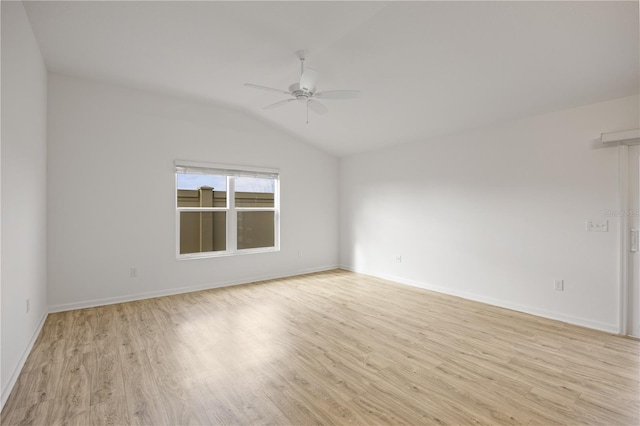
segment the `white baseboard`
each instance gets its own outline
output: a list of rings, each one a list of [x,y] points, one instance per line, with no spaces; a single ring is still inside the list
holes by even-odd
[[[1,400],[0,410],[3,408],[10,394],[14,387],[28,357],[41,331],[47,317],[48,313],[44,312],[38,325],[30,340],[25,348],[21,357],[13,372],[9,381],[1,391],[0,402]]]
[[[299,275],[337,269],[339,265],[326,265],[328,266],[317,267],[274,274],[251,276],[235,280],[229,280],[192,286],[174,288],[156,291],[131,294],[122,296],[98,299],[55,305],[49,307],[49,312],[52,313],[120,303],[172,295],[211,289],[251,283],[259,281],[284,278]]]
[[[460,297],[466,299],[537,316],[558,321],[615,334],[619,333],[618,325],[599,322],[588,319],[542,309],[485,296],[422,282],[385,274],[372,274],[362,270],[357,269],[347,265],[339,265],[341,269],[372,276],[402,284],[420,288],[444,294]]]

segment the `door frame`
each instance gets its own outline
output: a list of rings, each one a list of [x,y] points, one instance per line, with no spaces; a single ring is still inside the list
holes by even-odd
[[[617,216],[620,218],[619,227],[619,281],[618,285],[619,299],[618,333],[622,335],[629,335],[630,331],[628,325],[631,321],[629,306],[630,297],[629,266],[630,259],[629,242],[629,206],[630,202],[629,191],[629,145],[640,145],[640,128],[622,131],[602,133],[600,140],[604,147],[618,147],[618,203],[619,211]]]
[[[629,296],[629,273],[628,266],[629,262],[628,239],[629,219],[626,213],[629,211],[629,169],[628,165],[629,157],[629,151],[627,143],[618,145],[618,174],[620,223],[619,232],[619,268],[619,311],[618,334],[623,335],[628,335],[629,309],[628,310]]]

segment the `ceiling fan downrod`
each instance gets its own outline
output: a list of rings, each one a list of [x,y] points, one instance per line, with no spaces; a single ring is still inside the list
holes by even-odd
[[[309,99],[307,96],[306,105],[306,123],[308,126],[309,122]],[[302,55],[300,58],[301,72],[300,71],[301,79],[304,74],[304,63],[305,59]]]

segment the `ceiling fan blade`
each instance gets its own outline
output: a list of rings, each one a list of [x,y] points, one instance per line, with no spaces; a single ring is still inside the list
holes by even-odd
[[[310,109],[316,113],[321,114],[325,114],[329,111],[328,110],[323,104],[313,99],[309,99],[308,101],[308,105]]]
[[[359,97],[361,92],[358,90],[331,90],[327,91],[321,92],[315,94],[314,97],[325,99],[341,99],[339,100],[348,99],[354,99]]]
[[[292,101],[294,101],[297,99],[285,99],[287,100],[279,101],[277,102],[269,105],[263,108],[264,110],[276,108],[285,104]]]
[[[300,89],[305,90],[310,92],[314,92],[319,78],[319,72],[314,69],[310,68],[306,68],[301,76],[300,81]]]
[[[249,83],[245,83],[244,86],[253,88],[263,90],[284,94],[290,94],[290,92],[280,89],[273,88],[254,84]]]

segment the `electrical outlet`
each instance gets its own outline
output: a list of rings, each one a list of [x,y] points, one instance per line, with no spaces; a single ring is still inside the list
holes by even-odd
[[[593,220],[589,219],[590,220],[586,220],[586,231],[589,232],[608,232],[608,220],[606,219]]]
[[[28,297],[26,300],[26,313],[29,313],[30,311],[30,300]]]
[[[133,267],[131,268],[130,269],[130,277],[134,278],[137,277],[137,268]]]
[[[562,280],[555,280],[554,283],[554,289],[557,291],[564,291],[564,281]]]
[[[396,257],[395,255],[395,259],[396,263],[402,263],[402,257],[401,255],[397,255]]]

